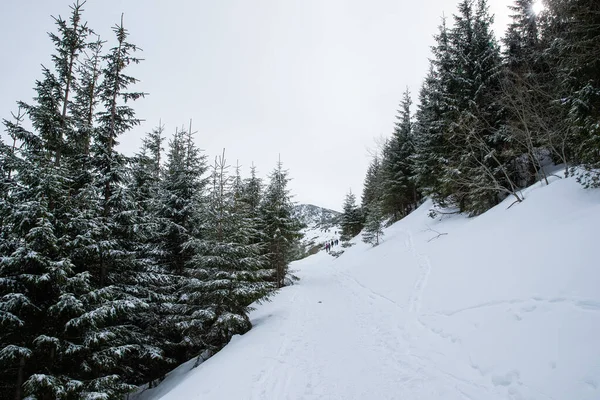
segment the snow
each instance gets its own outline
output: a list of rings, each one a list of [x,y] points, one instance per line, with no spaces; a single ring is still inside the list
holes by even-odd
[[[336,259],[322,252],[293,264],[301,282],[283,289],[272,302],[258,306],[251,316],[254,328],[245,335],[236,338],[220,352],[193,370],[193,360],[175,370],[158,388],[144,392],[137,400],[214,399],[492,399],[588,400],[600,398],[600,272],[596,256],[597,230],[600,225],[600,190],[585,190],[572,179],[553,179],[548,186],[539,184],[523,192],[526,201],[512,206],[510,199],[475,219],[453,214],[432,220],[426,216],[432,206],[429,202],[386,230],[382,244],[373,248],[359,241]]]

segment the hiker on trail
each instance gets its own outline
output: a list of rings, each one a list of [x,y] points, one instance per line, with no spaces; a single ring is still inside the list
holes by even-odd
[[[334,245],[334,241],[332,239],[331,241],[331,247],[335,246]]]
[[[327,242],[325,248],[328,253],[330,249],[329,242]]]
[[[335,239],[335,244],[337,247],[338,243],[338,239]]]

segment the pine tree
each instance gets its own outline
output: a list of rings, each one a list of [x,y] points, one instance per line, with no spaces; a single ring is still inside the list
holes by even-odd
[[[228,343],[232,335],[245,333],[252,327],[247,314],[251,303],[265,298],[273,290],[273,284],[265,280],[269,275],[267,258],[262,253],[262,243],[250,243],[250,238],[254,236],[252,222],[238,202],[237,196],[241,195],[241,177],[238,169],[235,177],[228,174],[228,167],[224,155],[216,158],[212,173],[212,188],[207,207],[206,228],[202,238],[196,241],[195,248],[199,248],[199,254],[195,256],[188,269],[192,279],[186,284],[188,291],[200,294],[198,300],[203,303],[203,331],[199,335],[203,351],[215,352]]]
[[[518,186],[523,187],[530,185],[537,179],[544,177],[543,160],[553,153],[556,158],[564,157],[556,146],[556,132],[552,132],[554,126],[559,132],[564,130],[559,121],[565,117],[560,115],[560,109],[552,102],[551,87],[547,85],[549,80],[549,66],[544,59],[542,44],[538,27],[538,18],[532,8],[534,2],[530,0],[516,0],[514,5],[509,6],[512,12],[510,23],[503,40],[505,44],[501,104],[506,114],[506,121],[502,129],[509,145],[504,147],[503,152],[505,156],[513,160],[508,167]]]
[[[343,206],[343,211],[341,219],[341,241],[347,242],[360,233],[363,227],[363,221],[362,214],[356,203],[356,198],[351,189],[347,194]]]
[[[414,179],[417,187],[426,195],[431,197],[438,205],[446,206],[453,192],[452,188],[445,176],[452,147],[446,134],[449,130],[449,121],[447,117],[451,109],[447,93],[454,91],[455,81],[451,79],[453,64],[450,49],[450,43],[445,19],[442,19],[442,23],[439,28],[439,33],[435,36],[436,46],[432,47],[433,58],[430,63],[429,71],[419,93],[419,103],[414,130],[415,153],[413,157]]]
[[[361,205],[362,209],[368,208],[371,203],[381,200],[382,189],[383,185],[383,173],[379,157],[375,154],[367,170],[363,187],[363,191],[361,199]]]
[[[275,283],[278,288],[285,286],[288,278],[288,266],[293,257],[294,251],[301,237],[300,231],[301,227],[300,221],[295,218],[293,210],[293,205],[288,187],[288,171],[284,170],[281,160],[269,176],[270,182],[266,189],[261,206],[262,231],[264,235],[270,262],[270,266],[274,274]]]
[[[89,275],[84,271],[77,271],[71,257],[66,250],[68,241],[65,235],[68,218],[72,213],[69,188],[72,184],[68,170],[61,162],[67,138],[73,135],[74,125],[70,111],[73,104],[71,94],[77,87],[75,64],[86,45],[85,41],[89,31],[81,19],[81,4],[77,3],[72,8],[70,21],[55,18],[58,34],[50,33],[56,52],[52,57],[54,69],[43,67],[43,80],[36,82],[36,96],[32,104],[19,102],[20,109],[25,111],[32,129],[28,130],[23,127],[23,115],[19,113],[14,122],[4,121],[7,131],[14,141],[12,148],[3,150],[3,164],[6,172],[3,182],[2,249],[3,257],[0,263],[0,309],[3,316],[0,338],[0,367],[2,378],[0,397],[19,398],[25,395],[40,398],[65,398],[79,392],[81,384],[75,380],[71,368],[81,349],[71,342],[72,336],[68,329],[69,320],[84,313],[82,297],[89,289]]]
[[[204,175],[207,169],[206,158],[194,144],[194,133],[190,130],[178,129],[169,142],[164,178],[161,185],[158,212],[160,220],[158,262],[162,269],[172,276],[173,281],[161,289],[162,299],[156,312],[162,319],[161,329],[163,345],[167,355],[178,363],[183,362],[196,355],[204,347],[201,338],[206,329],[205,325],[209,318],[201,292],[195,291],[191,279],[195,265],[194,259],[201,251],[201,241],[206,218],[204,213],[207,181]]]
[[[413,131],[410,110],[411,102],[410,93],[407,88],[402,100],[393,136],[388,140],[384,149],[381,170],[381,206],[383,214],[391,216],[391,223],[405,216],[417,206],[418,196],[417,190],[412,180],[414,174],[412,157],[414,153]]]
[[[160,124],[152,130],[143,138],[141,151],[135,156],[131,172],[130,188],[134,202],[137,206],[136,213],[138,243],[135,251],[143,266],[138,273],[138,280],[143,285],[147,300],[148,308],[132,316],[134,325],[140,327],[145,334],[143,342],[146,346],[146,357],[135,367],[137,378],[135,382],[148,381],[150,388],[154,385],[153,381],[162,377],[175,364],[175,360],[168,356],[162,326],[163,309],[164,303],[172,302],[171,294],[177,281],[169,272],[163,263],[164,255],[161,245],[161,230],[165,223],[160,217],[160,204],[162,181],[164,173],[161,163],[161,157],[163,150],[164,134],[164,126]]]
[[[376,201],[370,204],[366,212],[366,216],[364,229],[362,234],[362,238],[363,242],[376,246],[379,245],[380,239],[383,234],[383,230],[384,216],[382,208],[380,201]]]
[[[68,328],[78,340],[78,344],[85,347],[76,374],[83,383],[83,390],[90,396],[100,393],[115,398],[135,388],[130,383],[143,379],[136,370],[142,359],[149,358],[160,350],[149,344],[142,327],[136,324],[135,315],[149,307],[146,301],[148,296],[144,283],[144,261],[138,256],[140,223],[131,191],[128,187],[130,161],[116,150],[117,139],[139,123],[132,108],[125,103],[143,97],[142,93],[128,92],[127,88],[138,80],[124,73],[127,67],[140,61],[132,55],[138,48],[126,41],[128,34],[122,23],[113,28],[117,41],[116,45],[103,57],[102,81],[98,87],[99,106],[103,108],[95,115],[99,125],[92,129],[93,142],[90,148],[91,182],[85,189],[87,196],[86,210],[87,236],[86,251],[79,260],[80,267],[90,273],[93,289],[85,295],[86,313],[69,321]]]
[[[458,14],[454,15],[454,26],[449,31],[442,25],[434,52],[431,71],[421,93],[422,105],[417,115],[417,151],[414,157],[415,163],[416,181],[422,183],[427,194],[431,194],[435,202],[443,206],[452,205],[458,206],[460,210],[475,214],[482,212],[508,195],[513,195],[520,201],[508,167],[510,160],[499,151],[505,146],[506,140],[501,131],[504,116],[502,108],[496,100],[500,92],[500,75],[501,67],[499,49],[491,30],[492,19],[485,0],[478,0],[475,5],[471,0],[464,0],[459,5]]]
[[[576,0],[570,1],[548,0],[547,21],[544,28],[544,40],[548,45],[549,62],[557,79],[553,83],[560,89],[553,99],[562,105],[571,129],[565,140],[568,148],[571,152],[574,163],[582,166],[588,171],[579,178],[586,187],[600,187],[600,175],[596,172],[600,164],[600,71],[600,27],[598,23],[600,16],[600,5],[594,0]]]

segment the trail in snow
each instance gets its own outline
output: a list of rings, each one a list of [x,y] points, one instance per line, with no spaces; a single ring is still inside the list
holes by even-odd
[[[409,301],[409,311],[419,314],[421,306],[421,298],[427,282],[427,280],[431,272],[431,264],[427,256],[419,253],[414,245],[413,235],[410,231],[406,230],[404,232],[407,237],[405,244],[410,251],[419,269],[419,274],[414,286],[413,292]]]
[[[385,231],[384,241],[374,249],[358,241],[336,259],[322,252],[292,265],[301,279],[299,284],[282,289],[272,302],[261,305],[252,314],[253,330],[234,339],[222,351],[195,369],[189,370],[194,360],[172,372],[160,386],[133,399],[137,400],[220,399],[315,399],[530,400],[595,400],[600,398],[600,296],[598,289],[600,274],[596,258],[596,232],[600,222],[600,191],[585,191],[571,178],[527,190],[527,200],[507,211],[504,204],[473,220],[456,215],[437,222],[427,218],[429,203]],[[449,233],[432,242],[425,226]]]
[[[256,327],[243,338],[248,341],[243,347],[227,348],[218,357],[232,358],[218,363],[227,366],[227,374],[235,378],[236,383],[228,386],[214,384],[219,375],[211,366],[214,360],[209,360],[196,369],[192,378],[172,390],[165,399],[292,399],[372,399],[423,398],[455,399],[476,398],[496,399],[486,386],[455,375],[440,368],[427,356],[429,349],[414,348],[414,337],[428,334],[404,325],[413,319],[406,313],[407,305],[398,304],[385,296],[375,292],[333,265],[329,256],[316,256],[311,264],[305,263],[301,270],[301,284],[281,291],[286,295],[285,308],[265,306]],[[271,319],[270,328],[276,335],[270,334],[268,343],[260,342],[260,350],[252,348],[254,340],[264,339],[261,325]],[[238,385],[249,388],[249,392],[239,398]],[[196,389],[190,391],[188,384],[193,384]],[[243,364],[235,363],[238,358],[244,360]],[[243,340],[238,339],[233,346]]]

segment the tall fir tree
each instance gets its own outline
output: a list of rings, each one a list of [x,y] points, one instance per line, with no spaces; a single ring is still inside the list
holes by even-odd
[[[178,129],[169,142],[164,177],[161,186],[158,208],[158,215],[161,221],[159,238],[158,261],[162,268],[172,276],[172,282],[162,288],[162,301],[157,310],[163,322],[161,330],[165,349],[169,357],[181,363],[196,355],[202,348],[201,336],[204,331],[206,322],[209,318],[205,309],[202,293],[198,292],[191,281],[196,266],[194,259],[200,252],[199,244],[201,240],[206,219],[204,213],[206,198],[206,189],[207,181],[204,175],[207,170],[206,157],[197,147],[194,142],[194,133],[190,130]]]
[[[230,175],[224,153],[215,159],[211,177],[212,188],[206,210],[207,219],[203,237],[196,240],[195,246],[199,251],[192,261],[194,265],[190,270],[192,280],[188,283],[189,289],[200,294],[204,309],[203,314],[206,318],[201,335],[202,351],[207,351],[212,354],[228,343],[234,334],[243,334],[252,327],[247,314],[251,303],[263,299],[270,294],[273,288],[273,283],[269,281],[268,258],[263,254],[262,243],[252,243],[251,238],[256,236],[253,230],[253,222],[238,202],[238,196],[241,196],[241,178],[238,167],[236,175]]]
[[[270,182],[265,191],[260,210],[262,223],[261,229],[263,232],[268,253],[270,266],[273,272],[276,287],[281,288],[288,282],[288,266],[292,259],[298,243],[302,236],[300,232],[301,226],[300,221],[295,217],[290,192],[288,188],[288,171],[283,169],[283,162],[279,161],[269,177]]]
[[[91,183],[87,188],[89,201],[86,206],[90,237],[86,257],[79,260],[82,268],[90,273],[93,289],[85,295],[86,313],[69,321],[68,328],[78,339],[84,350],[77,374],[89,396],[99,392],[111,398],[123,395],[135,388],[130,384],[141,378],[135,369],[142,359],[150,357],[159,350],[148,344],[142,328],[134,323],[133,315],[148,308],[143,281],[144,264],[138,255],[139,243],[139,223],[131,190],[128,188],[130,160],[116,150],[118,137],[126,133],[139,123],[134,111],[127,103],[143,97],[143,93],[128,91],[129,86],[138,81],[124,72],[129,66],[141,61],[132,54],[139,49],[127,41],[128,33],[122,22],[113,28],[117,44],[103,56],[102,80],[98,87],[99,111],[95,117],[99,124],[92,130],[93,140],[90,149]]]
[[[560,90],[555,96],[555,101],[561,103],[569,122],[570,133],[566,139],[567,146],[571,151],[574,163],[583,166],[586,172],[579,177],[586,187],[600,187],[600,175],[597,171],[600,166],[600,55],[600,4],[592,0],[576,0],[570,1],[548,0],[544,33],[548,46],[547,53],[556,77],[555,84]]]
[[[384,213],[382,208],[381,201],[373,201],[368,207],[366,211],[366,215],[364,229],[362,233],[362,238],[363,242],[376,246],[379,245],[381,237],[383,236]]]
[[[410,108],[412,102],[408,88],[403,96],[393,135],[387,142],[384,148],[381,166],[381,206],[383,214],[391,216],[391,222],[394,222],[405,216],[411,211],[416,208],[419,197],[416,187],[412,179],[414,172],[413,162],[414,146],[413,131]]]
[[[75,396],[82,389],[70,367],[82,349],[74,344],[68,326],[70,319],[84,312],[82,297],[89,289],[89,275],[84,271],[77,271],[66,249],[68,241],[65,233],[71,211],[70,196],[71,180],[67,169],[61,161],[67,138],[73,135],[74,127],[71,111],[73,102],[71,94],[77,86],[75,65],[85,46],[89,31],[81,19],[82,5],[77,3],[71,7],[71,18],[67,21],[56,17],[57,33],[49,34],[56,51],[52,56],[54,69],[43,67],[43,79],[36,82],[36,95],[32,104],[19,102],[20,109],[25,111],[32,130],[24,129],[21,114],[12,122],[4,121],[7,131],[14,141],[12,149],[3,152],[7,173],[4,180],[2,233],[3,237],[3,256],[0,262],[0,306],[3,328],[0,337],[0,366],[2,370],[1,397],[12,398],[30,396],[42,399]]]
[[[356,198],[351,189],[346,195],[343,206],[343,210],[341,220],[341,240],[344,242],[348,242],[353,238],[360,233],[363,228],[363,220],[362,213],[356,202]]]

